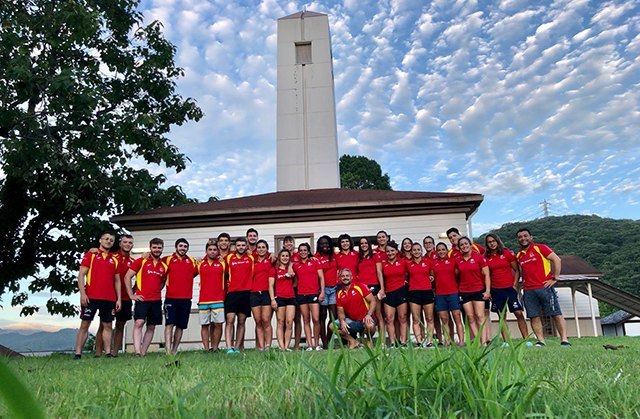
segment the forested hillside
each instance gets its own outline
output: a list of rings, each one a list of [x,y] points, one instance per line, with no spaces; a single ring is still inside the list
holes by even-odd
[[[608,283],[633,294],[640,296],[640,220],[622,220],[603,218],[597,216],[569,215],[570,216],[548,217],[526,222],[508,223],[493,231],[500,236],[508,248],[516,251],[519,247],[515,239],[516,231],[521,228],[526,227],[530,229],[536,241],[551,246],[558,255],[579,255],[604,273],[603,280]],[[484,234],[477,241],[484,245]]]

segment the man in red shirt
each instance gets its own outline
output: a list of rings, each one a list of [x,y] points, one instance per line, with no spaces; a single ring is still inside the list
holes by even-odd
[[[530,319],[532,328],[538,340],[535,346],[545,346],[545,342],[542,321],[542,315],[552,316],[561,339],[561,346],[571,346],[567,338],[565,321],[558,302],[557,293],[554,287],[561,272],[561,261],[551,248],[542,244],[534,243],[530,230],[525,227],[517,231],[517,240],[521,247],[516,256],[521,272],[523,283],[524,293],[523,298],[527,314]]]
[[[252,282],[254,263],[254,259],[252,255],[247,254],[247,241],[245,237],[235,239],[235,252],[228,254],[225,259],[228,276],[227,294],[225,299],[224,308],[226,321],[225,332],[225,338],[227,345],[227,353],[238,353],[244,349],[245,327],[246,319],[251,316],[250,295]],[[237,318],[237,329],[233,335]]]
[[[224,308],[224,301],[226,292],[224,274],[226,265],[223,259],[218,256],[218,249],[215,241],[211,240],[206,243],[206,257],[202,260],[198,266],[198,270],[200,277],[200,291],[198,303],[201,328],[201,336],[204,349],[217,353],[222,334],[222,326],[225,321]]]
[[[257,243],[259,239],[259,235],[257,230],[253,228],[249,228],[246,233],[247,245],[247,250],[248,254],[255,256],[257,245]]]
[[[451,227],[445,232],[451,244],[451,248],[449,251],[449,257],[454,259],[458,259],[462,254],[458,246],[458,241],[462,236],[459,231],[456,227]],[[486,254],[485,253],[485,248],[478,244],[472,243],[472,250],[482,255]]]
[[[120,309],[121,299],[120,277],[118,273],[118,260],[108,252],[113,245],[115,238],[112,233],[106,232],[100,236],[100,244],[98,253],[87,252],[82,259],[78,275],[78,286],[80,294],[81,310],[81,324],[76,337],[75,352],[74,359],[81,359],[82,349],[87,339],[89,327],[97,311],[104,331],[98,336],[102,338],[107,358],[111,356],[112,322],[116,311]]]
[[[140,357],[145,355],[153,338],[156,326],[162,324],[162,315],[161,292],[165,284],[167,266],[161,259],[164,243],[160,238],[153,238],[150,242],[150,258],[142,257],[134,261],[126,274],[124,283],[131,301],[135,301],[133,338],[135,351]],[[135,275],[135,294],[131,287],[131,280]],[[142,330],[146,322],[147,326],[143,336]]]
[[[358,333],[367,337],[367,344],[371,346],[371,340],[376,331],[376,322],[373,315],[377,303],[367,286],[353,283],[353,274],[349,268],[343,268],[339,274],[342,286],[337,295],[337,309],[338,317],[334,322],[330,324],[331,331],[336,331],[344,338],[348,340],[350,350],[359,346],[357,338]]]
[[[189,244],[187,240],[183,238],[179,238],[175,243],[175,252],[170,256],[165,257],[163,261],[167,267],[166,284],[166,292],[164,305],[165,325],[164,333],[165,343],[165,349],[168,354],[176,354],[184,331],[187,328],[191,310],[191,301],[193,293],[193,286],[194,278],[197,274],[197,268],[195,259],[187,254],[189,248]]]
[[[229,234],[224,232],[219,234],[217,240],[218,249],[219,257],[220,255],[223,259],[226,258],[230,251],[231,238]]]

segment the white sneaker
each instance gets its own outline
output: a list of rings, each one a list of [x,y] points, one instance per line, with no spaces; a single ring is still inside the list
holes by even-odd
[[[322,351],[323,349],[323,347],[322,346],[318,346],[314,349],[317,351]]]
[[[307,346],[306,351],[313,351],[313,347],[308,347]]]

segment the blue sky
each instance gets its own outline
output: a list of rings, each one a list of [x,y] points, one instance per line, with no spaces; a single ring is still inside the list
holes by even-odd
[[[271,0],[247,2],[188,0],[145,0],[139,6],[147,21],[161,20],[167,37],[177,46],[176,62],[185,69],[185,77],[176,83],[182,96],[195,98],[206,116],[199,122],[175,128],[169,137],[192,161],[180,174],[159,167],[151,170],[167,175],[170,184],[180,184],[188,196],[204,200],[211,196],[229,198],[275,191],[276,179],[276,19],[303,9],[329,14],[333,48],[339,153],[364,155],[379,162],[397,190],[474,192],[484,194],[486,199],[473,219],[475,235],[509,221],[528,220],[542,215],[541,201],[548,200],[551,214],[587,213],[616,218],[640,219],[640,3],[631,1],[574,1],[534,2],[515,0],[488,2],[464,1],[399,1],[287,2]],[[43,313],[16,324],[17,314],[14,308],[5,307],[0,326],[28,327],[44,323],[77,327],[77,319],[58,320]]]

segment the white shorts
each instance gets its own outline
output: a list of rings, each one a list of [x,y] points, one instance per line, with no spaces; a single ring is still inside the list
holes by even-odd
[[[201,325],[208,325],[212,323],[225,323],[224,303],[216,303],[214,304],[203,304],[199,305],[199,319]]]

